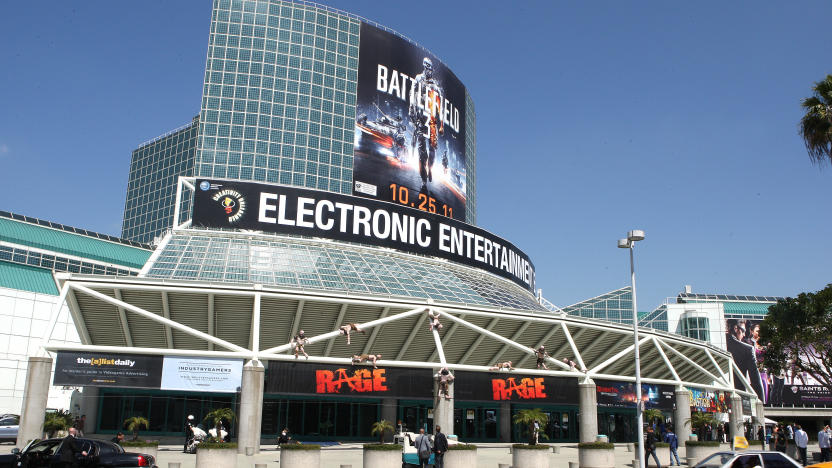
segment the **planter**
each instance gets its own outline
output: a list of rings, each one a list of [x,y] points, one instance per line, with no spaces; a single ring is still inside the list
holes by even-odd
[[[688,465],[692,466],[720,450],[720,444],[715,441],[688,441],[685,445]]]
[[[549,468],[550,446],[539,444],[534,446],[524,444],[512,444],[512,468]]]
[[[287,445],[285,444],[280,446],[280,458],[279,462],[281,468],[320,468],[320,445],[291,444]]]
[[[121,444],[126,452],[143,454],[152,456],[158,466],[158,441],[150,442],[143,442],[125,441]]]
[[[596,442],[594,443],[578,443],[579,457],[579,466],[582,468],[614,468],[615,464],[614,444],[603,442]]]
[[[237,466],[237,453],[236,444],[232,447],[217,448],[205,447],[204,448],[201,443],[198,447],[196,455],[196,468],[224,468]]]
[[[655,451],[661,465],[662,466],[667,466],[668,462],[670,459],[670,452],[669,445],[665,444],[665,446],[657,446]],[[657,467],[656,463],[652,456],[645,459],[645,462],[648,467]]]
[[[363,468],[400,468],[402,465],[402,446],[397,444],[365,444],[363,452]],[[285,467],[281,459],[281,468]]]
[[[477,450],[476,446],[469,444],[457,444],[455,445],[450,445],[448,450],[444,456],[444,466],[447,468],[473,468],[477,466]]]

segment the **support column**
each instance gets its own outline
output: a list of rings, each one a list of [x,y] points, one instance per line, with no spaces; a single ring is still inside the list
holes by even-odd
[[[754,412],[754,416],[751,420],[754,422],[753,427],[753,438],[757,439],[758,432],[760,427],[765,427],[765,419],[764,404],[760,399],[755,400]]]
[[[731,412],[729,416],[729,429],[728,433],[730,437],[729,441],[732,442],[734,436],[744,436],[742,401],[740,395],[732,393],[730,398],[731,402]]]
[[[691,434],[691,426],[689,422],[691,417],[690,407],[691,399],[691,395],[689,391],[683,387],[677,387],[674,393],[675,399],[675,407],[673,419],[674,430],[678,438],[680,447],[684,446],[684,442],[688,440]]]
[[[511,405],[510,401],[500,401],[499,420],[500,442],[511,442],[512,434]]]
[[[382,406],[381,411],[381,419],[389,422],[393,427],[393,433],[384,433],[384,442],[392,442],[394,433],[398,432],[397,409],[397,399],[391,398],[386,398],[381,401]]]
[[[579,442],[595,442],[598,432],[597,409],[597,390],[594,381],[590,379],[586,379],[578,382],[579,392]]]
[[[264,387],[264,368],[260,361],[252,360],[244,365],[242,373],[242,383],[240,397],[240,408],[238,418],[238,453],[245,454],[247,446],[253,448],[255,454],[259,453],[260,449],[262,414]]]
[[[19,429],[16,446],[21,448],[25,446],[28,441],[43,438],[43,425],[49,392],[51,372],[53,360],[48,357],[29,357],[24,391],[24,395],[20,418]]]
[[[85,435],[88,437],[96,432],[98,424],[99,394],[99,389],[96,387],[83,387],[81,395],[80,415],[84,415],[86,416],[84,428]]]
[[[434,431],[436,425],[440,425],[442,432],[447,435],[457,434],[454,430],[454,385],[453,381],[449,382],[448,393],[452,399],[448,400],[444,397],[439,397],[439,382],[438,378],[434,380]]]

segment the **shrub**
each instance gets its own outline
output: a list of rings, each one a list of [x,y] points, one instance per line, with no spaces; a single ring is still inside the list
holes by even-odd
[[[477,446],[473,444],[456,444],[452,445],[449,445],[448,448],[449,451],[458,450],[476,450]]]
[[[655,444],[657,448],[669,448],[670,444],[665,442],[658,442]]]
[[[121,446],[124,447],[158,447],[159,443],[158,441],[142,441],[122,441]]]
[[[512,444],[513,449],[521,449],[542,450],[546,450],[550,449],[550,445],[541,444],[531,445],[527,444],[523,444],[515,443],[517,444]]]
[[[614,444],[607,442],[583,442],[578,444],[578,448],[581,449],[604,450],[614,449]]]
[[[369,443],[363,445],[364,450],[373,451],[402,451],[402,446],[398,444]]]
[[[237,442],[219,442],[205,441],[198,444],[197,447],[198,450],[203,449],[237,449]]]
[[[717,441],[696,441],[689,440],[684,442],[687,447],[719,447],[720,443]]]
[[[321,446],[314,444],[303,444],[297,443],[299,444],[282,444],[280,447],[281,450],[320,450]]]

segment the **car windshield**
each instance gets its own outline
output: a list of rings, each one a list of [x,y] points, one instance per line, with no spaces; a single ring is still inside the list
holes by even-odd
[[[697,468],[720,468],[734,457],[734,454],[726,452],[720,452],[713,455],[705,459],[695,466]]]
[[[28,453],[35,453],[52,454],[57,446],[62,440],[51,440],[49,441],[41,442],[29,448]]]
[[[0,419],[0,426],[5,426],[18,425],[19,423],[19,419],[17,418],[2,418],[4,419]]]

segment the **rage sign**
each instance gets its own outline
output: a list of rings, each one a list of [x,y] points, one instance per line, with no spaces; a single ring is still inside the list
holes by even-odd
[[[544,378],[522,378],[518,385],[514,377],[504,379],[492,379],[493,400],[498,401],[507,400],[511,400],[515,397],[522,400],[539,399],[547,398],[545,391]]]
[[[316,393],[321,394],[361,393],[378,392],[385,392],[389,390],[386,383],[385,369],[358,369],[353,371],[352,375],[348,375],[347,369],[340,368],[334,371],[326,370],[316,370]],[[346,384],[347,390],[343,391]]]

